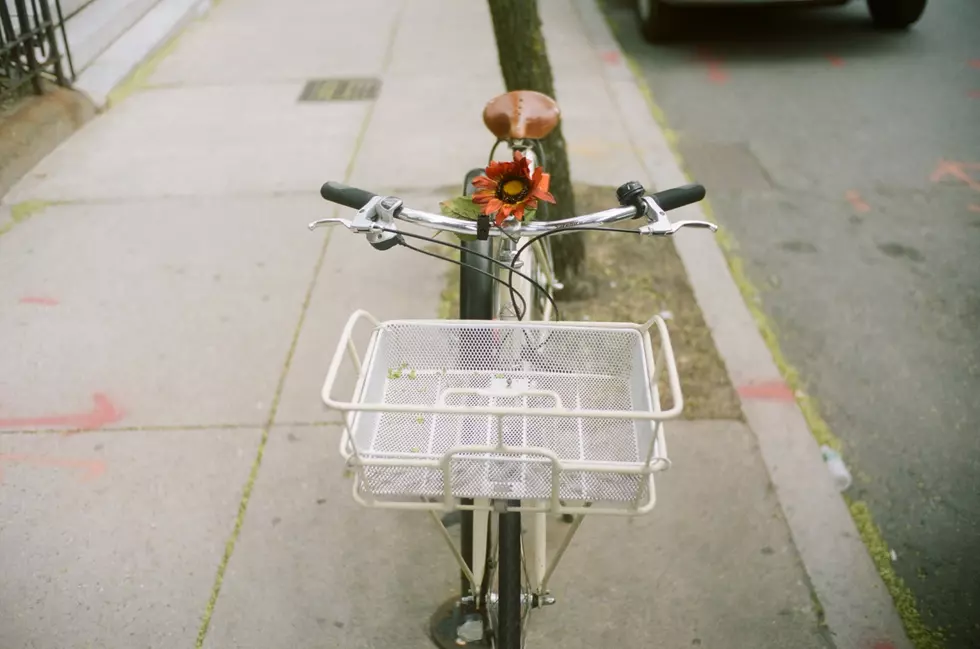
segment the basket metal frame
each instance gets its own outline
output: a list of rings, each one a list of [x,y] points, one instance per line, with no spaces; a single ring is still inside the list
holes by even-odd
[[[471,505],[464,505],[453,492],[451,468],[453,458],[462,454],[499,454],[536,457],[551,464],[551,498],[522,500],[520,507],[510,505],[507,510],[543,513],[583,515],[587,514],[636,515],[651,512],[656,502],[653,474],[670,467],[663,422],[682,413],[683,401],[674,355],[665,322],[660,316],[654,316],[644,324],[593,322],[434,320],[394,320],[383,323],[366,311],[357,309],[350,317],[339,340],[322,389],[322,398],[327,407],[342,412],[344,426],[339,449],[353,475],[353,497],[360,504],[369,507],[437,511],[467,510],[480,511],[499,509],[499,501],[476,497]],[[450,326],[457,325],[484,325],[499,328],[531,329],[586,328],[617,328],[637,330],[641,335],[645,375],[649,377],[650,410],[594,410],[565,408],[559,399],[557,408],[485,406],[449,406],[443,398],[440,405],[393,404],[362,401],[382,324]],[[654,430],[645,461],[636,463],[563,460],[549,448],[505,445],[502,434],[503,418],[515,416],[621,419],[650,421]],[[386,458],[364,458],[353,438],[357,416],[372,412],[493,416],[497,424],[497,445],[467,445],[450,447],[440,459],[420,458],[416,455],[391,453]],[[364,470],[373,467],[389,467],[439,469],[443,477],[443,498],[412,501],[379,499],[364,487]],[[583,500],[573,505],[559,496],[560,477],[567,471],[643,476],[634,499],[629,503],[609,506]],[[351,401],[336,399],[333,394],[339,371],[345,358],[352,363],[357,375]],[[353,339],[355,328],[364,321],[374,326],[364,355],[359,354]],[[662,410],[658,384],[664,368],[673,406],[668,410]],[[653,328],[657,329],[660,342],[655,355],[650,333]],[[529,391],[517,392],[523,396]]]

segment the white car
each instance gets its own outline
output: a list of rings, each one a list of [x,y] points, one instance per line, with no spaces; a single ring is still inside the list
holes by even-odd
[[[678,19],[685,8],[695,7],[780,4],[819,5],[840,5],[846,3],[850,0],[635,0],[644,37],[652,43],[667,40],[674,35]],[[874,25],[884,29],[905,29],[918,20],[924,11],[926,0],[866,0]]]

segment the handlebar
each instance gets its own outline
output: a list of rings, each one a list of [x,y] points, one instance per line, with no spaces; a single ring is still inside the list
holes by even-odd
[[[377,194],[364,190],[348,186],[340,183],[329,181],[322,185],[320,192],[321,196],[326,200],[332,202],[357,210],[365,206]]]
[[[504,222],[503,227],[491,229],[490,236],[513,236],[519,233],[533,235],[565,229],[607,225],[645,215],[650,223],[638,229],[641,234],[670,235],[685,226],[707,228],[714,232],[718,226],[704,221],[682,221],[671,223],[664,212],[698,202],[706,196],[705,188],[697,183],[665,190],[644,197],[641,185],[635,184],[640,192],[634,194],[631,204],[581,216],[552,221],[533,221],[525,224],[512,218]],[[378,234],[393,227],[392,219],[397,219],[433,229],[468,235],[477,235],[476,221],[435,214],[404,207],[398,198],[381,196],[368,191],[335,182],[326,182],[319,191],[324,199],[359,211],[353,220],[335,218],[321,219],[310,224],[311,230],[321,225],[342,224],[354,231]]]
[[[705,198],[706,194],[706,190],[701,184],[690,184],[679,187],[656,192],[651,196],[664,211],[670,211],[691,204],[698,202]]]

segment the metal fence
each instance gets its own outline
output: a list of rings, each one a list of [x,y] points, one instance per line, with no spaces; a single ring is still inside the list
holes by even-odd
[[[45,81],[56,83],[63,86],[69,85],[75,75],[66,37],[60,0],[44,0],[0,0],[0,103],[15,97],[31,93],[40,94],[44,92]]]

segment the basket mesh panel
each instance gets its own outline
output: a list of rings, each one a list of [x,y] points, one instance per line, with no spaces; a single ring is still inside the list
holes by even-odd
[[[432,414],[425,411],[442,403],[449,407],[559,408],[555,393],[565,409],[634,410],[634,396],[635,374],[645,372],[636,362],[642,355],[642,334],[629,329],[445,323],[387,323],[382,326],[370,372],[384,375],[366,383],[381,386],[366,401],[418,406],[418,413],[384,413],[369,419],[371,429],[353,431],[363,461],[399,457],[441,459],[450,448],[469,445],[494,446],[498,440],[497,417],[468,414]],[[630,419],[504,415],[499,433],[505,446],[547,448],[563,461],[608,462],[634,466],[645,461],[647,449],[638,447],[636,423]],[[537,499],[550,497],[553,465],[544,455],[491,453],[456,453],[450,463],[451,489],[455,497]],[[361,489],[377,497],[419,496],[441,498],[445,490],[442,470],[422,467],[363,466]],[[583,470],[565,470],[559,479],[562,499],[618,502],[634,500],[646,484],[644,476]],[[503,390],[509,381],[517,396],[489,396],[452,390]],[[521,390],[547,391],[555,394],[516,394]]]

